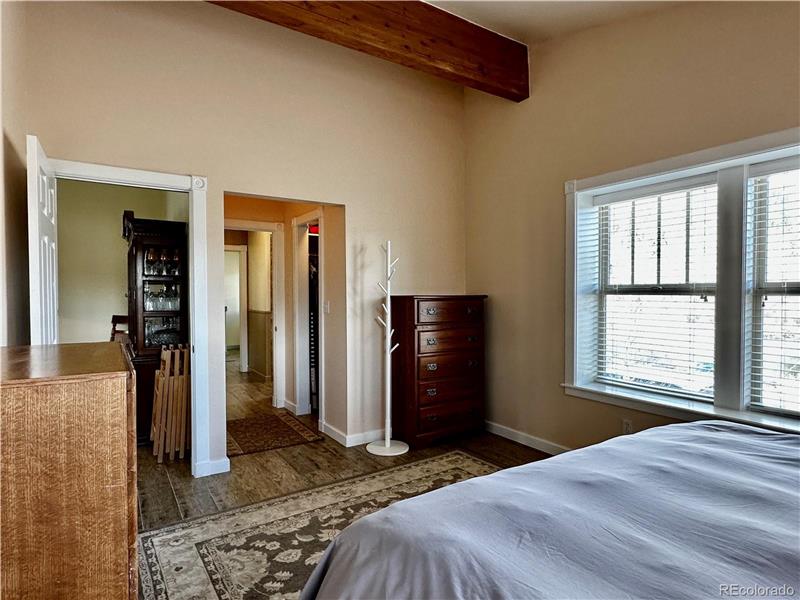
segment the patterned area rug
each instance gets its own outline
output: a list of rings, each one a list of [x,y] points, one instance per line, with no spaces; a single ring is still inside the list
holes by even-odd
[[[282,412],[276,414],[266,415],[227,421],[227,452],[229,457],[238,455],[247,454],[280,448],[319,440],[323,437],[311,430],[290,414]]]
[[[269,597],[292,598],[298,595],[330,541],[350,523],[397,501],[424,493],[447,485],[497,471],[497,467],[459,451],[454,451],[439,456],[202,518],[139,535],[139,554],[141,589],[144,599],[198,600],[205,599],[240,600]]]

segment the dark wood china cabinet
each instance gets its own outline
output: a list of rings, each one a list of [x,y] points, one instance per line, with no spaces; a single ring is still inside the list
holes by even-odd
[[[134,218],[133,211],[124,211],[123,216],[123,237],[128,241],[128,303],[129,333],[133,356],[132,360],[137,376],[137,439],[140,444],[149,442],[152,413],[153,389],[155,372],[159,366],[160,350],[163,345],[188,343],[188,271],[187,224],[183,222]]]

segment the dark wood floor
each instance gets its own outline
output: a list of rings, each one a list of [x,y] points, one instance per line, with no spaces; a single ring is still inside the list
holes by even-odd
[[[545,458],[546,454],[489,433],[482,433],[431,448],[415,450],[398,457],[378,457],[367,453],[364,446],[345,448],[327,436],[321,441],[263,452],[231,457],[231,472],[197,479],[192,478],[188,461],[158,464],[149,448],[141,447],[138,454],[140,530],[154,529],[185,520],[222,511],[348,478],[367,474],[385,468],[433,456],[455,449],[461,449],[500,467],[505,468]],[[228,420],[279,410],[271,407],[271,386],[257,375],[238,373],[238,362],[229,360],[227,371],[228,382],[227,399]],[[315,417],[298,417],[311,429],[317,430]]]

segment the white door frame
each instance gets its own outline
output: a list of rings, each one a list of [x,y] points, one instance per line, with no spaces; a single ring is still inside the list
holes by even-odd
[[[325,313],[323,309],[325,304],[324,269],[324,245],[323,210],[318,208],[292,219],[293,257],[293,292],[295,367],[295,391],[294,406],[287,407],[297,414],[310,414],[310,381],[308,295],[308,260],[307,227],[309,223],[317,222],[319,226],[318,258],[319,278],[318,310],[319,320],[318,344],[319,378],[318,400],[319,406],[319,423],[324,424],[325,373],[324,368]]]
[[[282,408],[286,405],[286,343],[285,310],[285,290],[284,243],[284,223],[234,219],[224,219],[224,229],[243,231],[262,231],[272,233],[272,271],[271,276],[273,325],[272,329],[273,349],[273,407]]]
[[[247,257],[248,245],[230,245],[226,244],[224,247],[225,251],[236,252],[239,254],[239,268],[238,275],[240,328],[239,363],[239,371],[243,373],[247,372],[249,368],[248,339],[248,319],[247,310],[248,304]]]
[[[227,457],[211,459],[210,452],[211,431],[209,416],[210,406],[209,317],[208,298],[207,229],[207,180],[204,176],[172,174],[66,160],[50,159],[50,164],[57,178],[171,191],[186,192],[189,196],[189,263],[191,370],[191,432],[192,436],[191,469],[193,476],[197,477],[230,470],[230,464]]]

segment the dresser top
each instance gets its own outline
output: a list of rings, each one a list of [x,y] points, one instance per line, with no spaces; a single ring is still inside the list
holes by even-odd
[[[63,344],[43,346],[27,346],[0,348],[0,383],[6,384],[36,380],[51,380],[117,373],[127,373],[129,369],[123,346],[117,342],[101,342],[97,343]]]

